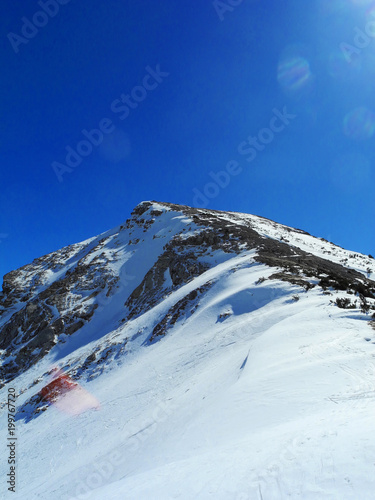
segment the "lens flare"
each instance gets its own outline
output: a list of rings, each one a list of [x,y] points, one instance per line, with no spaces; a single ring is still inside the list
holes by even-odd
[[[354,109],[347,114],[344,118],[344,133],[349,137],[355,140],[364,140],[368,139],[372,137],[375,131],[375,115],[372,111],[367,108],[362,106]]]
[[[366,18],[368,23],[373,23],[375,20],[375,4],[374,0],[372,0],[371,4],[366,11]]]
[[[280,85],[285,89],[291,91],[298,91],[306,87],[306,86],[311,80],[311,76],[310,66],[307,60],[300,56],[289,56],[281,59],[278,66],[278,76],[277,78]]]

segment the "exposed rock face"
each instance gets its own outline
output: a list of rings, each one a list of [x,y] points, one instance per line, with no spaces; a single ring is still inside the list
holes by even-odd
[[[209,281],[207,284],[187,294],[184,298],[180,300],[173,306],[159,323],[154,328],[150,340],[151,343],[158,337],[164,336],[169,329],[172,328],[177,321],[190,316],[195,312],[198,306],[200,296],[213,284]]]
[[[193,208],[165,203],[143,202],[134,209],[129,220],[121,226],[100,236],[36,259],[30,264],[4,276],[3,291],[0,295],[0,384],[13,379],[84,329],[97,339],[121,326],[130,328],[133,321],[162,303],[164,299],[196,279],[202,279],[194,291],[188,290],[171,304],[168,311],[151,325],[145,345],[163,337],[176,322],[194,313],[201,297],[210,288],[210,279],[204,279],[205,274],[219,263],[245,252],[253,251],[253,261],[275,268],[272,279],[283,280],[308,290],[315,286],[347,291],[372,300],[375,296],[375,283],[368,276],[375,276],[375,260],[357,254],[351,255],[344,250],[312,237],[303,231],[292,229],[262,218],[235,213]],[[93,377],[109,359],[114,359],[124,352],[127,340],[103,342],[73,368],[67,366],[75,376],[89,371]],[[87,329],[96,319],[98,328]],[[314,251],[323,244],[320,255]],[[132,334],[134,339],[143,332],[139,333]]]
[[[221,212],[205,210],[206,214],[192,215],[195,221],[208,227],[209,229],[190,239],[188,243],[198,246],[205,244],[214,248],[220,248],[224,251],[238,253],[245,247],[250,250],[256,248],[258,252],[257,261],[272,267],[279,267],[289,271],[293,274],[303,273],[307,277],[319,277],[322,286],[331,286],[336,289],[344,290],[351,289],[370,298],[375,298],[375,282],[367,278],[364,274],[331,261],[311,254],[281,241],[263,237],[251,227],[251,223],[245,227],[240,219],[237,224],[222,219]],[[190,216],[193,209],[184,206],[183,212]],[[298,230],[293,231],[310,236],[307,232]],[[230,214],[235,219],[236,214]]]
[[[210,267],[208,264],[198,261],[199,252],[194,252],[194,245],[183,246],[178,238],[176,238],[166,245],[164,253],[158,259],[154,266],[148,271],[140,285],[131,294],[125,304],[129,311],[127,319],[130,319],[144,312],[147,308],[151,308],[160,301],[165,293],[180,287],[182,285],[187,283],[204,272]],[[170,277],[171,282],[169,287],[165,288],[166,274]]]
[[[74,262],[75,257],[79,256],[82,245],[76,245],[36,260],[31,264],[10,273],[4,277],[3,292],[0,296],[0,348],[3,352],[3,363],[0,367],[0,384],[10,380],[45,356],[58,341],[61,334],[72,335],[91,319],[98,304],[93,300],[103,289],[109,295],[119,279],[107,268],[108,258],[98,252],[104,245],[106,241],[100,241],[88,254]],[[47,279],[52,273],[58,276],[55,281]],[[70,258],[73,262],[71,266],[66,265]]]

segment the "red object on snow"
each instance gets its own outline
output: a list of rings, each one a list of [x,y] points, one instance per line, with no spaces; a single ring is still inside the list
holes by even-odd
[[[55,371],[53,380],[44,387],[39,393],[42,398],[55,406],[59,410],[70,415],[78,415],[90,409],[100,409],[100,404],[97,399],[77,383],[73,381],[69,375],[64,374],[60,369],[56,369]]]
[[[69,391],[79,386],[69,376],[64,374],[60,370],[57,377],[48,384],[40,391],[40,395],[45,399],[52,403],[56,401],[59,397],[65,394]]]

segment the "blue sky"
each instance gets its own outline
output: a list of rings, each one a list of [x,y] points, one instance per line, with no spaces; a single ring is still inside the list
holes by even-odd
[[[136,0],[64,0],[21,1],[4,4],[0,21],[1,51],[1,119],[0,275],[17,268],[42,255],[103,232],[127,219],[133,207],[142,200],[156,200],[257,214],[305,230],[356,251],[375,254],[374,218],[375,62],[375,2],[366,0]]]

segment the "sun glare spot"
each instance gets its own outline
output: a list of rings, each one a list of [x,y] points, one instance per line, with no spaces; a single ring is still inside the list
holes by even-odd
[[[367,108],[362,106],[354,109],[347,114],[344,118],[344,133],[349,137],[355,140],[365,140],[370,138],[374,135],[375,129],[375,113]]]
[[[277,77],[278,82],[283,89],[291,93],[298,93],[308,88],[312,81],[312,74],[309,62],[301,53],[300,49],[292,47],[288,47],[281,56],[278,64]]]

